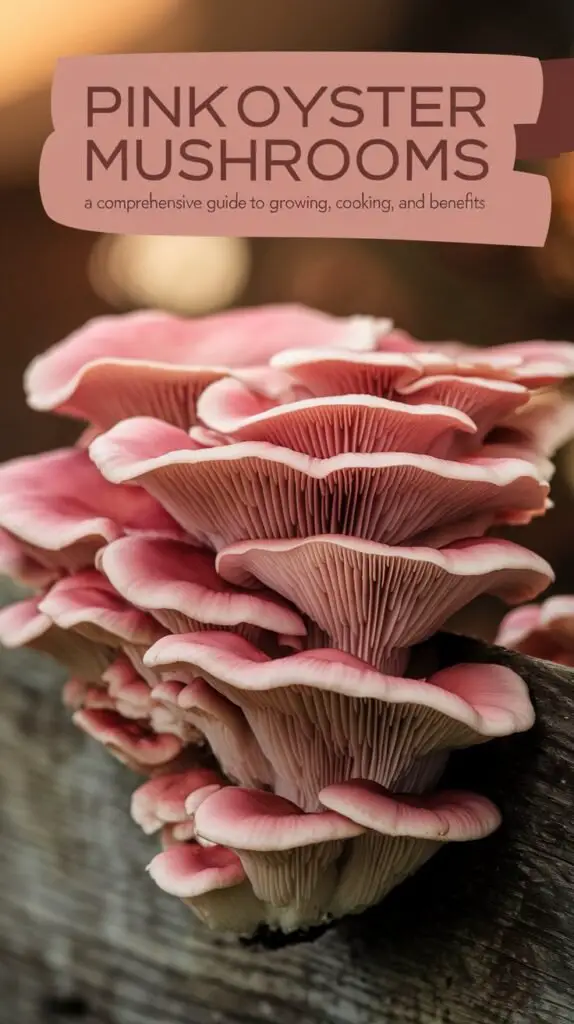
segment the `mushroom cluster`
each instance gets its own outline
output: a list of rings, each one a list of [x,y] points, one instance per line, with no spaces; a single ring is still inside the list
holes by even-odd
[[[87,425],[74,448],[14,460],[0,468],[0,569],[31,588],[32,595],[0,612],[0,641],[6,646],[29,645],[52,654],[70,670],[63,696],[78,726],[147,778],[133,795],[131,815],[146,833],[158,833],[163,847],[148,868],[158,886],[188,903],[211,927],[250,936],[262,926],[287,932],[318,925],[375,904],[445,843],[487,836],[499,823],[499,811],[481,795],[439,790],[448,751],[531,728],[534,713],[524,682],[507,667],[469,664],[435,672],[424,659],[425,645],[450,617],[479,594],[494,593],[512,605],[534,600],[553,578],[547,562],[520,546],[488,535],[496,526],[525,524],[547,510],[552,453],[574,432],[574,416],[559,384],[574,373],[574,345],[534,341],[480,350],[453,343],[423,345],[386,322],[363,317],[342,320],[303,308],[271,306],[188,321],[161,314],[138,313],[95,320],[33,362],[25,380],[30,407],[71,416]]]

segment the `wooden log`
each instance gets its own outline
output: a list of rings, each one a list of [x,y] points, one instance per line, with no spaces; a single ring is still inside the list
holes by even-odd
[[[441,664],[478,660],[501,662],[518,669],[528,682],[537,707],[538,723],[530,733],[453,755],[447,781],[490,795],[504,811],[504,827],[487,841],[448,846],[417,875],[368,914],[343,922],[315,941],[272,952],[242,945],[235,939],[213,935],[177,901],[159,892],[144,871],[156,847],[127,818],[133,776],[72,727],[60,702],[61,675],[45,659],[26,653],[2,653],[0,701],[1,778],[0,907],[0,1021],[4,1024],[42,1024],[80,1019],[90,1024],[390,1024],[570,1024],[574,1018],[574,817],[572,810],[574,783],[573,672],[464,638],[443,635],[437,649]]]

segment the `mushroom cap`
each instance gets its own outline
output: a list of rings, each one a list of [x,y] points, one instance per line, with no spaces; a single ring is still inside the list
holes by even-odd
[[[157,615],[174,632],[186,632],[207,627],[232,628],[245,624],[280,634],[303,636],[307,630],[300,614],[285,601],[270,591],[245,591],[226,581],[216,571],[214,554],[181,541],[154,537],[133,535],[109,544],[100,553],[97,566],[126,601]]]
[[[222,846],[203,847],[195,843],[184,843],[175,845],[153,858],[147,869],[153,879],[162,890],[170,894],[181,898],[192,899],[214,890],[223,889],[238,885],[245,880],[245,872],[237,855]]]
[[[25,374],[25,387],[29,405],[36,410],[53,410],[90,421],[105,429],[130,416],[156,415],[168,422],[187,428],[196,422],[195,403],[206,386],[228,373],[228,368],[264,364],[273,353],[307,336],[335,345],[374,347],[378,336],[390,327],[390,322],[378,322],[369,318],[339,319],[298,305],[234,310],[190,320],[157,312],[139,312],[96,318],[34,360]]]
[[[389,544],[421,543],[426,532],[441,529],[442,544],[469,536],[465,519],[476,514],[488,515],[491,523],[530,519],[544,512],[549,487],[535,466],[523,459],[473,458],[455,461],[407,453],[344,454],[328,459],[314,459],[299,452],[260,442],[243,442],[216,448],[197,449],[186,433],[150,419],[127,420],[93,441],[90,454],[108,481],[141,483],[163,504],[186,531],[214,549],[253,537],[271,539],[327,533],[345,534]]]

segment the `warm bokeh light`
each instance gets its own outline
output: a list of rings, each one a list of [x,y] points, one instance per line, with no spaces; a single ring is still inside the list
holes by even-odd
[[[574,153],[567,153],[556,159],[549,161],[545,170],[551,184],[553,212],[551,225],[545,247],[532,251],[532,261],[546,286],[552,294],[562,297],[571,297],[574,293]]]
[[[90,265],[90,277],[93,287],[100,296],[116,307],[134,306],[155,307],[184,315],[199,315],[224,308],[239,299],[247,281],[251,267],[250,246],[244,239],[219,237],[144,236],[103,237],[95,244]]]
[[[110,52],[131,44],[138,37],[155,29],[176,13],[180,7],[180,0],[102,0],[98,3],[80,3],[75,0],[20,0],[14,3],[6,2],[0,6],[0,104],[14,102],[29,92],[43,85],[52,73],[57,59],[70,54]]]

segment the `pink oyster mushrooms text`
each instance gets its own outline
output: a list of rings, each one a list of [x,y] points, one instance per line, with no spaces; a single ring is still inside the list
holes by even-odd
[[[131,815],[146,833],[157,833],[162,847],[148,869],[158,886],[186,902],[212,928],[250,935],[263,926],[288,932],[324,923],[376,903],[446,843],[480,839],[498,827],[499,811],[483,796],[439,789],[448,751],[531,728],[534,713],[524,682],[505,666],[469,664],[426,674],[413,653],[475,596],[491,592],[513,605],[533,601],[553,579],[548,564],[520,545],[491,536],[495,527],[526,524],[548,509],[552,455],[574,432],[574,411],[561,386],[574,372],[574,345],[533,341],[479,350],[453,343],[421,344],[386,322],[363,317],[339,319],[303,308],[269,306],[189,321],[154,312],[95,319],[32,363],[24,380],[29,404],[83,421],[76,447],[14,460],[0,468],[0,569],[29,588],[29,596],[0,612],[0,641],[7,647],[26,645],[49,653],[69,668],[63,696],[78,726],[146,778],[133,795]],[[505,627],[515,639],[530,612],[522,608]]]

